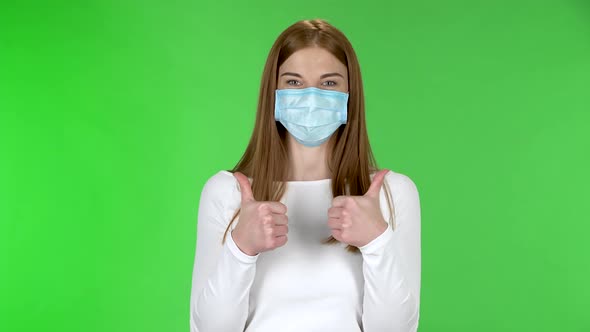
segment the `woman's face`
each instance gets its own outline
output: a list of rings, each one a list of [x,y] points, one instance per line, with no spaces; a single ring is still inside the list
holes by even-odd
[[[277,87],[279,89],[293,89],[313,87],[344,92],[348,92],[348,74],[346,66],[328,51],[319,47],[309,47],[294,52],[279,68]]]

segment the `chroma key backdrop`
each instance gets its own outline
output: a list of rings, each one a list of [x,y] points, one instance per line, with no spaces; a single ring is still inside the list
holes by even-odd
[[[344,32],[352,42],[360,61],[366,95],[368,134],[380,167],[408,175],[419,189],[421,207],[422,261],[419,332],[590,331],[590,259],[588,202],[590,197],[590,4],[587,0],[521,1],[272,1],[181,0],[177,1],[31,1],[5,1],[0,4],[0,331],[120,332],[188,331],[191,277],[196,246],[198,201],[205,181],[219,170],[233,168],[245,149],[253,128],[262,68],[273,41],[286,27],[301,19],[324,18]]]

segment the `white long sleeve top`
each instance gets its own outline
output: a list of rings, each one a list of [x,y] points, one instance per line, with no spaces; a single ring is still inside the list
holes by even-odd
[[[333,245],[321,244],[322,240],[330,236],[327,212],[332,200],[331,179],[308,181],[288,181],[285,194],[281,200],[287,207],[288,227],[288,241],[284,246],[252,256],[246,254],[238,248],[229,231],[225,244],[221,244],[223,235],[235,211],[240,207],[241,197],[238,184],[232,173],[222,170],[209,178],[202,190],[198,209],[197,240],[190,300],[190,332],[232,332],[241,331],[254,332],[327,331],[350,332],[414,332],[418,329],[421,268],[420,211],[419,194],[413,181],[406,175],[392,171],[387,173],[385,180],[391,190],[394,207],[394,229],[390,224],[386,231],[360,249],[360,254],[346,251],[344,242]],[[391,217],[383,187],[380,196],[381,211],[386,221]],[[233,230],[239,221],[239,216],[229,229]]]

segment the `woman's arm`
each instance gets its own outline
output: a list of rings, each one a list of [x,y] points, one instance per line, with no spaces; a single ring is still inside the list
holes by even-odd
[[[389,172],[386,176],[386,180],[392,190],[395,212],[395,230],[389,225],[385,232],[368,244],[359,248],[363,256],[364,293],[362,321],[364,332],[417,332],[419,316],[421,266],[420,223],[420,207],[418,191],[413,181],[404,174]],[[383,194],[381,200],[381,207],[388,207]],[[389,218],[389,210],[385,215]]]
[[[258,255],[254,256],[247,255],[238,248],[229,232],[224,245],[220,243],[229,221],[235,211],[228,208],[226,204],[236,197],[239,204],[239,196],[233,196],[236,180],[226,174],[218,173],[208,180],[202,191],[199,206],[198,217],[196,253],[193,272],[190,305],[190,332],[225,331],[232,332],[244,330],[248,313],[249,297],[250,288],[254,279]]]

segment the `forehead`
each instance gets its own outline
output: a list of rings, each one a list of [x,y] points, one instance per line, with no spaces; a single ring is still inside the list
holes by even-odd
[[[308,48],[300,49],[287,58],[284,63],[280,66],[279,71],[282,72],[286,71],[307,72],[323,71],[338,72],[346,74],[347,70],[345,65],[340,62],[337,58],[324,48],[316,47],[310,47]]]

